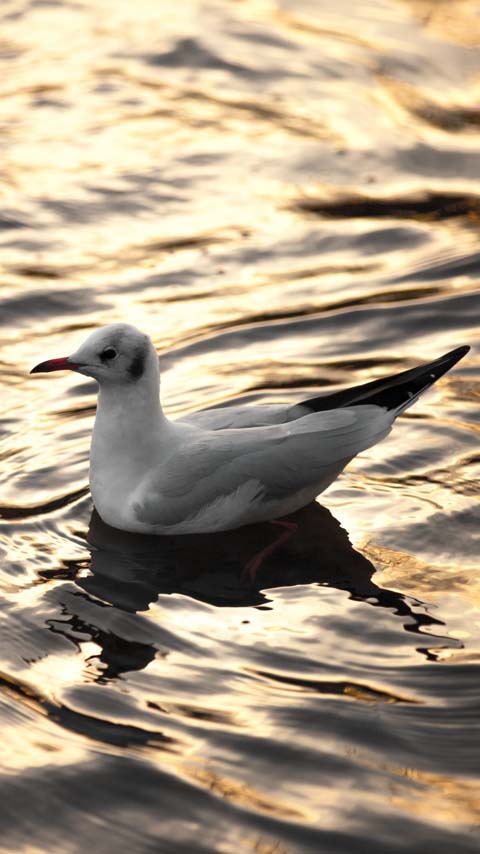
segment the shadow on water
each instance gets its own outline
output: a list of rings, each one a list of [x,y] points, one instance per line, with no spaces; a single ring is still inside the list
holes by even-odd
[[[472,194],[427,192],[416,196],[407,196],[369,197],[360,193],[349,196],[338,196],[332,199],[310,197],[299,199],[294,207],[301,211],[333,218],[367,218],[426,219],[430,221],[441,221],[464,216],[478,217],[480,209],[480,201],[477,195]]]
[[[444,624],[431,616],[421,602],[394,591],[381,588],[373,581],[374,565],[351,545],[346,531],[326,508],[314,502],[290,517],[298,526],[297,533],[264,562],[253,581],[244,579],[243,570],[248,560],[276,537],[269,522],[222,533],[164,537],[133,534],[111,528],[93,511],[87,536],[91,548],[90,573],[84,574],[87,564],[72,562],[67,573],[93,604],[133,613],[146,611],[159,595],[182,594],[217,607],[269,607],[268,588],[315,584],[348,591],[352,599],[391,610],[402,619],[406,631],[421,634],[423,628]],[[126,639],[87,623],[79,615],[71,614],[69,620],[51,626],[52,630],[74,639],[80,633],[88,634],[101,648],[100,660],[104,668],[101,678],[114,678],[123,672],[143,669],[154,659],[157,652],[155,645]]]

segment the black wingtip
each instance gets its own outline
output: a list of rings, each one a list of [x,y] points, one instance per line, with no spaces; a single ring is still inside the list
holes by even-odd
[[[430,364],[438,370],[438,375],[436,378],[440,377],[452,367],[469,352],[471,346],[464,345],[446,353],[444,356],[440,357]]]
[[[444,359],[451,358],[452,360],[452,364],[454,364],[466,355],[471,349],[469,345],[463,345],[451,351],[445,355]]]
[[[324,395],[303,402],[303,406],[312,411],[328,410],[333,408],[366,404],[375,404],[391,410],[405,408],[425,390],[448,371],[471,350],[467,344],[453,350],[433,361],[395,375],[378,379],[356,387]]]

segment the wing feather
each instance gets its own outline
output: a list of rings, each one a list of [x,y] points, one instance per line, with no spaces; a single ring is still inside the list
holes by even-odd
[[[139,521],[151,525],[174,525],[198,515],[205,507],[228,497],[236,496],[240,513],[242,501],[283,499],[307,487],[324,481],[329,470],[338,471],[339,465],[377,442],[389,432],[393,418],[378,406],[358,406],[310,414],[290,423],[266,427],[213,431],[201,431],[154,470],[136,492],[133,501],[133,509]]]
[[[217,430],[258,427],[279,424],[289,420],[288,414],[292,404],[268,404],[248,405],[242,404],[240,405],[231,405],[203,410],[191,413],[178,419],[179,422],[190,424],[201,429],[210,430]],[[305,414],[310,410],[305,410]]]

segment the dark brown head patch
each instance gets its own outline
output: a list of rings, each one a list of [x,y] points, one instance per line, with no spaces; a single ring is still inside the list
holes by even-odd
[[[135,352],[132,360],[127,370],[130,376],[134,380],[138,380],[143,374],[145,369],[146,353],[145,348],[141,347],[138,347]]]

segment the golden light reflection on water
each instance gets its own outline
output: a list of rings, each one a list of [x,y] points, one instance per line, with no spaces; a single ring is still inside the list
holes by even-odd
[[[79,763],[85,760],[88,754],[87,746],[82,747],[81,744],[74,744],[71,739],[64,739],[64,743],[60,747],[59,738],[59,733],[54,727],[53,732],[47,733],[33,729],[32,725],[20,727],[18,723],[14,726],[4,728],[4,737],[0,751],[0,760],[3,774],[13,774],[30,769],[50,767]],[[30,730],[29,736],[24,735],[26,730]]]
[[[480,43],[480,26],[478,12],[478,5],[475,0],[457,0],[454,7],[450,3],[442,2],[438,3],[433,0],[403,0],[408,7],[418,16],[424,26],[436,35],[440,35],[454,43],[463,44],[468,47],[478,47]]]
[[[409,812],[425,820],[447,826],[456,825],[477,826],[480,818],[480,800],[477,782],[460,776],[451,776],[423,771],[414,767],[404,767],[389,765],[379,766],[377,762],[366,754],[359,754],[358,759],[365,765],[386,771],[392,776],[387,787],[389,799],[393,806]],[[410,786],[411,781],[415,786]]]
[[[478,826],[480,822],[480,796],[478,786],[474,781],[458,779],[422,772],[415,769],[406,769],[405,777],[422,785],[422,790],[417,797],[403,793],[394,794],[392,798],[392,804],[422,818],[430,818],[433,814],[438,822],[447,826],[464,825]]]
[[[383,547],[365,544],[364,549],[365,553],[374,561],[380,571],[379,582],[388,587],[394,587],[418,595],[427,596],[432,600],[440,603],[445,600],[445,593],[453,594],[461,599],[466,600],[467,605],[473,605],[480,609],[480,574],[473,557],[471,566],[460,567],[456,565],[436,565],[431,562],[425,562],[410,554]]]
[[[197,769],[192,777],[203,786],[225,799],[240,806],[246,807],[275,815],[276,814],[287,820],[308,821],[307,815],[298,811],[287,805],[271,798],[257,791],[252,787],[239,783],[234,780],[223,777],[211,770],[205,769]]]

